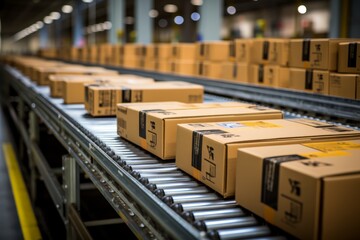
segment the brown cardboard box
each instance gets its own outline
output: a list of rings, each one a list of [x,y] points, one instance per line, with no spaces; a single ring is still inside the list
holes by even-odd
[[[360,75],[358,74],[347,74],[335,73],[331,73],[330,76],[329,93],[330,95],[345,98],[355,99],[359,100],[360,98]]]
[[[155,58],[159,61],[165,61],[171,58],[172,52],[172,44],[165,43],[161,43],[159,44],[155,44],[154,55]]]
[[[196,47],[196,60],[201,61],[205,60],[205,46],[208,44],[205,42],[197,42],[195,43]]]
[[[360,138],[360,132],[349,128],[341,127],[326,123],[307,119],[287,119],[282,120],[264,120],[209,123],[189,124],[178,124],[176,143],[181,144],[181,148],[177,148],[176,155],[176,165],[181,169],[221,194],[225,197],[233,196],[235,192],[235,165],[237,157],[237,148],[271,145],[280,145],[296,143],[314,142],[321,141],[350,140],[356,137]]]
[[[290,73],[289,68],[275,65],[268,65],[264,66],[264,85],[275,87],[287,88],[289,87],[289,83]]]
[[[148,45],[144,45],[143,48],[142,53],[143,57],[147,60],[154,59],[155,57],[155,44],[146,44]]]
[[[347,43],[339,43],[339,55],[338,68],[338,72],[343,73],[360,73],[360,42],[351,42]]]
[[[208,78],[212,78],[221,79],[222,75],[222,62],[203,61],[198,67],[203,69],[198,70],[200,71],[198,72],[202,74],[201,75]]]
[[[125,57],[121,59],[121,66],[127,68],[140,68],[141,66],[141,58],[139,57]]]
[[[116,66],[120,66],[122,61],[121,59],[123,58],[122,53],[123,55],[123,46],[121,45],[114,45],[112,51],[112,63],[109,65]]]
[[[249,83],[262,85],[266,84],[264,82],[264,65],[262,64],[250,64],[249,66],[250,70],[249,79]]]
[[[237,203],[263,218],[270,223],[279,227],[296,237],[300,239],[360,239],[360,209],[359,205],[360,199],[360,140],[348,141],[324,142],[316,143],[246,148],[239,149],[236,165],[236,199]]]
[[[62,96],[65,104],[84,103],[85,97],[85,84],[110,84],[115,85],[132,84],[137,85],[153,83],[154,79],[150,78],[146,78],[132,75],[120,75],[118,76],[98,76],[100,77],[93,76],[92,79],[76,79],[78,80],[70,79],[65,79],[62,86],[63,92]]]
[[[188,75],[195,75],[196,71],[196,66],[194,61],[186,60],[174,60],[170,62],[170,71],[177,74]]]
[[[184,123],[212,122],[217,121],[231,121],[257,119],[279,119],[283,116],[281,111],[242,103],[221,106],[221,103],[215,104],[190,104],[186,105],[153,103],[152,105],[130,104],[118,104],[117,109],[118,133],[119,135],[140,146],[146,150],[165,160],[174,158],[176,151],[176,130],[177,124]]]
[[[153,59],[148,59],[150,60],[145,59],[144,61],[143,68],[146,70],[155,70],[156,64],[157,61]]]
[[[318,70],[306,69],[294,68],[290,68],[290,73],[289,86],[292,90],[293,89],[321,94],[328,95],[329,93],[329,86],[330,72],[328,71]]]
[[[98,63],[98,50],[99,46],[96,45],[86,46],[87,52],[87,61],[85,62],[94,63]]]
[[[172,45],[172,56],[171,56],[174,60],[189,61],[195,61],[196,57],[196,45],[193,43],[178,43]]]
[[[235,55],[236,61],[248,63],[252,62],[252,39],[236,39],[234,40],[235,48]]]
[[[274,64],[284,66],[288,66],[289,58],[289,39],[274,39],[270,38],[268,39],[253,39],[252,44],[252,51],[251,53],[253,62],[259,64]]]
[[[206,42],[204,46],[204,60],[211,61],[233,61],[235,58],[235,54],[234,43],[231,41],[213,41],[209,42]]]
[[[241,82],[249,82],[250,78],[250,71],[251,69],[249,64],[241,62],[242,63],[232,62],[223,62],[222,65],[222,72],[221,79],[238,81]]]
[[[142,53],[142,46],[144,46],[140,44],[128,43],[129,44],[124,44],[122,50],[121,48],[122,54],[121,52],[122,58],[126,59],[128,58],[133,59],[137,59],[135,58],[141,57]]]
[[[158,82],[146,84],[141,84],[141,86],[133,84],[125,84],[120,86],[108,85],[88,85],[85,89],[85,96],[86,108],[91,115],[96,116],[109,116],[116,115],[116,104],[119,103],[142,102],[149,102],[178,101],[187,103],[198,103],[203,101],[204,90],[202,86],[185,82],[175,81],[167,81],[165,82]]]
[[[339,43],[343,42],[347,42],[350,40],[348,39],[293,39],[290,42],[290,52],[289,65],[290,67],[309,68],[334,71],[337,70],[338,60],[338,55]]]
[[[169,60],[155,60],[155,70],[159,71],[160,72],[167,72],[165,73],[171,72],[171,64]]]
[[[74,61],[78,61],[79,59],[79,49],[76,47],[71,47],[70,50],[70,60]]]

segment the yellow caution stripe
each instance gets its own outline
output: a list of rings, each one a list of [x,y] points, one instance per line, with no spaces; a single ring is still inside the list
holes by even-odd
[[[33,211],[29,196],[15,155],[12,145],[8,143],[3,144],[3,149],[8,172],[11,185],[16,206],[22,232],[23,236],[25,240],[37,240],[42,238],[35,215]]]

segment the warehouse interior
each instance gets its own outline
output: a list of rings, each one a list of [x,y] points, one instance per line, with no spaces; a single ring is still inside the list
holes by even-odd
[[[208,239],[212,240],[251,239],[356,239],[360,238],[360,99],[360,1],[350,0],[109,0],[1,0],[0,8],[0,239]]]

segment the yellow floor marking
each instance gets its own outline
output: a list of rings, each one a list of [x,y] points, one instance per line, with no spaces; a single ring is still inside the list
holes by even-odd
[[[33,211],[29,196],[15,155],[13,148],[11,144],[5,143],[3,147],[4,154],[9,176],[18,215],[24,239],[27,240],[37,240],[42,238],[35,215]]]

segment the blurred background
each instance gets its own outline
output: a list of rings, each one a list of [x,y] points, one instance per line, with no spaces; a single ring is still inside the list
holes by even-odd
[[[42,0],[0,0],[0,47],[2,53],[35,53],[41,48],[80,47],[93,44],[110,43],[128,43],[132,42],[145,44],[153,42],[189,42],[209,40],[230,40],[236,38],[270,37],[293,38],[336,38],[341,37],[360,38],[360,17],[357,12],[360,8],[360,1],[352,0],[313,0],[309,1],[289,0],[91,0],[58,0],[54,1]]]

